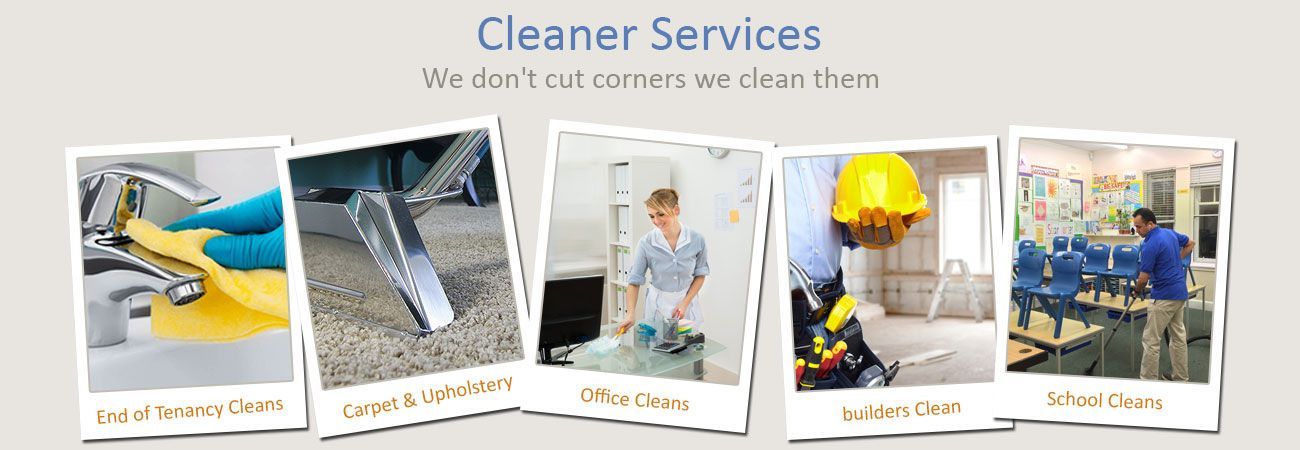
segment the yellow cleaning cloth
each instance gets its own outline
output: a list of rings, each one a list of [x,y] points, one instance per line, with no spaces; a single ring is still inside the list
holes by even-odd
[[[209,229],[186,230],[174,232],[165,231],[145,219],[131,219],[126,224],[126,232],[135,242],[130,249],[132,253],[158,265],[183,274],[204,273],[208,274],[203,283],[206,291],[203,297],[187,305],[175,306],[163,295],[154,295],[151,304],[151,319],[152,333],[158,338],[223,342],[246,338],[268,329],[288,327],[288,311],[287,278],[284,270],[275,269],[236,270],[223,267],[202,252],[207,239],[226,234],[220,231]]]

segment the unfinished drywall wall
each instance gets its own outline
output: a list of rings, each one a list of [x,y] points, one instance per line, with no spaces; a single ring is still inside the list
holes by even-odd
[[[943,175],[976,173],[987,174],[987,160],[983,149],[954,150],[907,153],[903,155],[913,167],[932,212],[932,217],[913,226],[904,241],[897,246],[880,251],[861,248],[843,254],[841,267],[845,270],[846,290],[861,300],[882,305],[888,314],[927,314],[942,270],[940,224],[940,220],[962,220],[977,225],[981,218],[945,217],[941,207],[942,203],[940,180]],[[974,317],[974,311],[969,307],[968,290],[958,275],[945,291],[946,300],[940,310],[942,316]],[[974,283],[986,317],[993,316],[993,290],[991,273],[974,274]],[[990,250],[997,251],[996,240],[990,238]]]

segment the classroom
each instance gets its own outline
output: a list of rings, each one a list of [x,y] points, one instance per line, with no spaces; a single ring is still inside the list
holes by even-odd
[[[1223,173],[1223,154],[1221,150],[1021,137],[1011,193],[1013,258],[1012,309],[1009,319],[1008,371],[1172,380],[1205,383],[1209,377],[1216,276],[1216,252]],[[1168,318],[1156,314],[1165,299],[1182,300]],[[1168,319],[1170,325],[1150,335],[1160,340],[1143,343],[1143,333],[1155,319],[1155,330]],[[1182,324],[1185,342],[1173,342],[1175,323]],[[1184,350],[1186,365],[1174,364],[1170,359]],[[1143,375],[1144,351],[1151,363]],[[1142,294],[1136,289],[1144,283],[1148,289]],[[1185,286],[1171,285],[1185,279]]]

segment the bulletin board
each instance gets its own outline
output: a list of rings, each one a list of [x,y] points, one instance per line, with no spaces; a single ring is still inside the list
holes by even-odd
[[[1032,239],[1045,246],[1053,237],[1062,235],[1069,236],[1084,232],[1084,180],[1061,177],[1059,170],[1034,165],[1030,171],[1018,173],[1016,198],[1016,231],[1015,240]]]
[[[1123,175],[1098,175],[1093,177],[1091,189],[1091,198],[1087,206],[1086,216],[1092,233],[1099,234],[1126,230],[1130,227],[1132,214],[1136,210],[1142,207],[1143,194],[1142,189],[1142,181],[1136,179],[1136,172]]]

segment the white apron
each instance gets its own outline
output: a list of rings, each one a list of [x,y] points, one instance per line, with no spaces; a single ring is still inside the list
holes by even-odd
[[[643,311],[643,321],[656,327],[661,324],[663,319],[671,317],[676,307],[685,297],[690,287],[679,292],[670,292],[662,291],[647,283],[648,289],[646,297],[646,306]],[[700,332],[702,320],[699,303],[698,295],[686,309],[683,319],[691,320],[694,324],[694,332]]]

